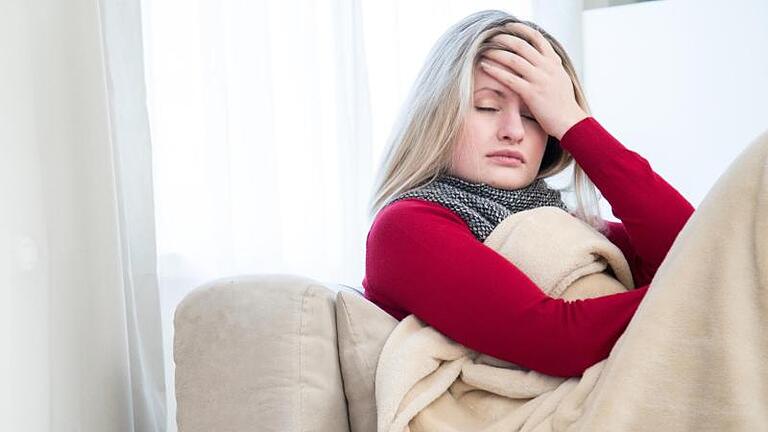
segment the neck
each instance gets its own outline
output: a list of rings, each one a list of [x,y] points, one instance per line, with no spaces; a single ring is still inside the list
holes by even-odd
[[[522,187],[514,189],[507,189],[493,186],[483,182],[476,182],[451,174],[446,173],[440,176],[441,180],[450,182],[470,188],[475,189],[482,189],[494,191],[500,193],[520,192],[526,190],[544,186],[541,179],[535,179],[530,183]]]

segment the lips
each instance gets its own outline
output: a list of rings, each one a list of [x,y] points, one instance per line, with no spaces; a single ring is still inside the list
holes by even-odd
[[[507,149],[505,150],[501,150],[491,153],[487,155],[488,157],[499,156],[503,156],[516,158],[523,162],[525,162],[525,160],[522,154],[519,151]]]

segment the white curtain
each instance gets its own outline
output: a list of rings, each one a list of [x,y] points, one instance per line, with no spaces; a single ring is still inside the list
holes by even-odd
[[[155,178],[158,266],[166,347],[172,346],[172,325],[174,308],[190,290],[211,279],[230,275],[280,272],[298,274],[320,280],[359,286],[364,273],[365,239],[371,222],[367,212],[374,179],[393,121],[430,47],[447,27],[468,14],[483,9],[503,9],[523,19],[535,19],[532,1],[396,1],[350,0],[328,1],[167,0],[143,2],[146,69]],[[166,385],[169,391],[169,430],[175,430],[172,353],[166,353]]]
[[[5,0],[0,3],[0,383],[0,431],[163,431],[166,427],[164,366],[157,287],[149,133],[142,85],[140,16],[136,1],[50,0]]]
[[[170,348],[163,347],[160,297],[158,287],[153,188],[153,168],[143,60],[141,3],[136,0],[99,0],[109,114],[118,218],[117,222],[120,238],[126,333],[128,341],[133,425],[133,431],[159,432],[167,429],[167,399],[165,373],[165,359]]]

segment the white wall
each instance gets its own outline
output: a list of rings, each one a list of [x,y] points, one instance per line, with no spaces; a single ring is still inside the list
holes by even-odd
[[[696,206],[733,159],[762,131],[768,129],[768,54],[768,3],[764,0],[715,1],[681,0],[664,0],[583,11],[584,70],[583,81],[594,117],[625,146],[648,159],[652,167]],[[603,218],[615,220],[604,200]]]

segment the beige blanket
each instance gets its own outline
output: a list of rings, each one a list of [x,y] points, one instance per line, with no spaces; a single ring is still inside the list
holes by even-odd
[[[593,365],[580,377],[568,379],[544,375],[466,348],[409,314],[390,334],[379,357],[375,386],[379,432],[422,431],[747,431],[768,430],[768,130],[755,139],[730,165],[686,224],[656,274],[644,300],[607,359]],[[629,268],[619,250],[591,227],[559,209],[548,206],[512,215],[496,228],[485,243],[517,265],[549,295],[569,299],[599,296],[633,288]]]

